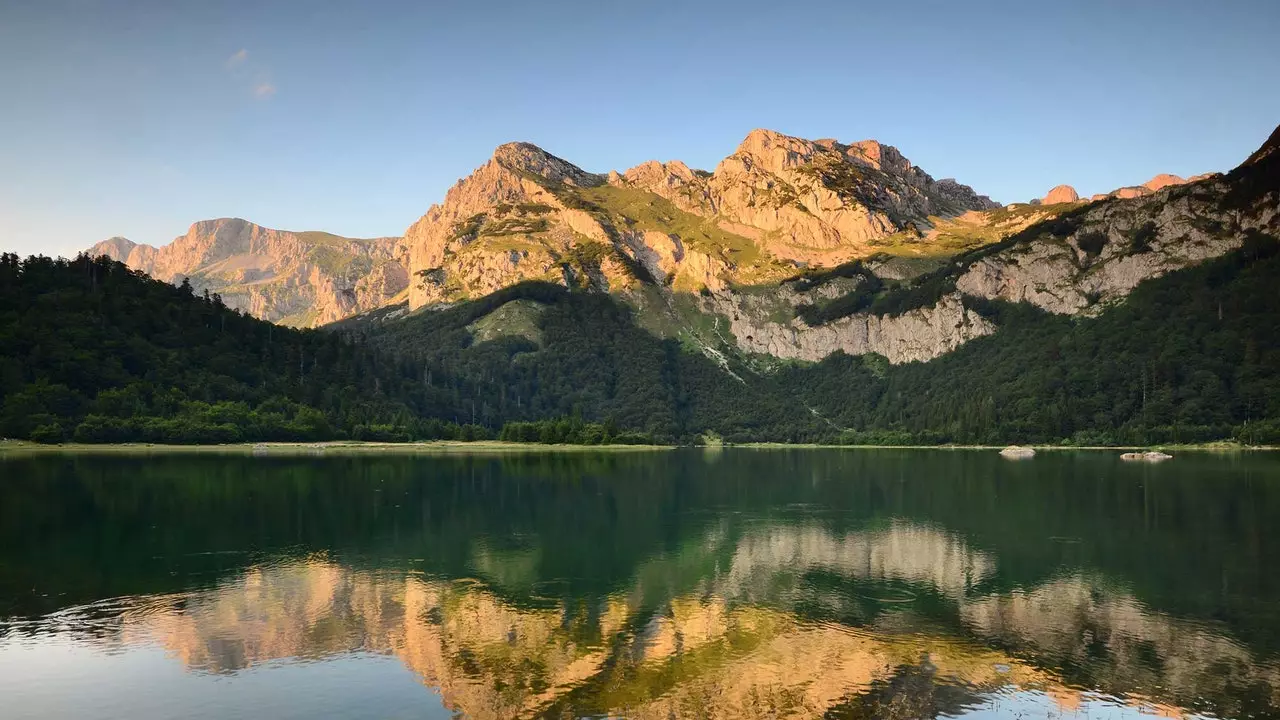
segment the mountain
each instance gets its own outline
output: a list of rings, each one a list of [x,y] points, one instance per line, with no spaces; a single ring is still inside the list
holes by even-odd
[[[287,400],[321,412],[331,437],[439,437],[439,423],[472,424],[519,439],[568,437],[585,423],[677,442],[717,435],[729,441],[1150,443],[1236,438],[1250,442],[1280,442],[1280,335],[1274,332],[1280,267],[1280,130],[1237,169],[1133,197],[999,208],[955,183],[934,181],[884,146],[804,141],[759,131],[709,174],[653,162],[624,173],[593,175],[527,144],[506,145],[405,234],[414,281],[405,299],[327,326],[336,348],[361,348],[361,359],[312,375],[335,351],[322,344],[282,355],[271,350],[271,325],[247,336],[222,339],[212,330],[236,314],[179,309],[201,300],[180,288],[121,291],[148,280],[103,260],[59,264],[8,256],[2,273],[0,418],[14,437],[98,437],[107,420],[141,431],[136,417],[220,425],[210,404],[244,402],[242,438],[265,432],[244,413],[277,414],[253,373],[267,373]],[[814,178],[794,200],[779,204],[773,194]],[[204,332],[203,346],[180,346],[186,325]],[[115,240],[107,250],[146,257],[149,251]],[[209,369],[208,376],[183,377],[186,364]],[[377,410],[360,410],[359,400],[376,399]]]
[[[644,163],[623,173],[591,174],[526,142],[500,146],[489,161],[456,185],[404,234],[410,249],[410,308],[476,297],[523,280],[545,280],[620,292],[648,283],[689,291],[775,283],[810,265],[831,265],[876,253],[879,247],[916,239],[888,240],[897,233],[931,228],[936,221],[998,206],[953,180],[936,181],[892,147],[870,140],[847,145],[831,140],[810,141],[756,129],[712,172],[693,170],[680,161]]]
[[[638,322],[659,336],[679,338],[719,361],[726,351],[816,362],[834,352],[881,354],[893,363],[932,359],[996,329],[961,299],[1026,301],[1056,313],[1088,313],[1120,298],[1143,280],[1223,254],[1238,246],[1244,232],[1267,225],[1220,210],[1216,202],[1225,190],[1220,177],[1178,184],[1172,176],[1157,176],[1141,196],[1081,203],[1071,187],[1057,187],[1044,204],[1001,207],[952,180],[936,181],[893,148],[871,140],[846,145],[832,140],[810,141],[756,129],[712,172],[692,170],[679,161],[645,163],[623,173],[593,174],[525,142],[505,145],[405,232],[411,275],[408,311],[480,297],[522,281],[535,280],[613,293],[638,310]]]
[[[717,363],[736,382],[797,399],[833,431],[878,442],[908,439],[999,442],[1013,437],[1051,440],[1076,437],[1104,442],[1267,436],[1280,416],[1276,307],[1266,286],[1280,279],[1275,237],[1280,236],[1280,186],[1272,153],[1264,148],[1238,169],[1191,183],[1171,184],[1147,195],[1049,207],[1019,206],[981,211],[988,228],[1015,218],[1036,218],[1031,224],[920,269],[910,265],[927,257],[877,256],[822,269],[806,269],[771,285],[688,288],[638,279],[612,293],[612,320],[601,325],[571,306],[611,297],[602,293],[546,292],[547,285],[516,284],[479,300],[387,321],[343,325],[384,348],[450,366],[472,362],[470,375],[491,378],[494,392],[514,386],[534,387],[551,375],[561,378],[545,400],[564,413],[582,398],[613,391],[629,379],[630,344],[605,353],[605,344],[637,324]],[[777,431],[730,403],[709,414],[698,401],[686,400],[682,428],[710,427],[707,416],[744,418],[744,423],[722,427],[739,439]],[[576,187],[600,187],[593,176],[564,174]],[[478,236],[463,251],[480,253],[487,239]],[[683,373],[677,366],[657,375]]]
[[[89,256],[104,255],[161,280],[178,283],[187,278],[197,291],[217,292],[227,305],[266,320],[302,328],[328,323],[396,301],[407,289],[406,253],[399,238],[352,239],[321,232],[295,232],[270,229],[240,219],[226,218],[196,222],[186,233],[160,248],[139,244],[117,236],[101,242],[88,249]]]

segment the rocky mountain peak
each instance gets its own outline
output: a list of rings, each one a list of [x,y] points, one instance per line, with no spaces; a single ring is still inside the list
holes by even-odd
[[[1186,183],[1187,179],[1171,174],[1158,174],[1150,180],[1143,184],[1144,187],[1153,192],[1172,185],[1180,185]]]
[[[261,226],[241,218],[229,217],[224,217],[198,221],[192,224],[188,230],[188,235],[220,235],[224,236],[242,234],[248,232],[260,231],[266,229]]]
[[[883,186],[900,184],[961,210],[999,208],[999,204],[953,180],[938,182],[921,169],[913,165],[896,147],[871,139],[846,144],[831,138],[808,140],[765,129],[757,129],[750,132],[734,153],[718,165],[715,174],[718,178],[759,170],[782,176],[796,172],[804,173],[816,169],[831,181],[834,174],[850,180],[856,174],[868,183]],[[878,171],[881,175],[866,176],[860,169]]]
[[[87,252],[91,256],[96,257],[104,255],[121,262],[126,262],[130,254],[138,245],[129,239],[119,236],[114,236],[93,245]]]
[[[116,237],[97,243],[88,252],[93,255],[105,255],[156,278],[175,283],[187,277],[197,291],[218,292],[227,305],[271,321],[300,326],[315,326],[379,307],[401,294],[409,284],[401,238],[353,239],[322,232],[294,232],[264,227],[240,218],[219,218],[194,222],[185,233],[159,248]]]
[[[590,187],[602,184],[604,180],[601,176],[587,172],[569,162],[547,152],[534,144],[523,142],[513,142],[498,146],[494,152],[492,161],[502,167],[516,172],[533,174],[553,183],[561,183],[578,187]]]
[[[1063,184],[1053,188],[1041,199],[1041,203],[1045,205],[1050,205],[1054,204],[1076,202],[1080,199],[1076,190],[1070,185]]]
[[[752,167],[776,174],[788,170],[794,169],[809,162],[819,147],[813,142],[789,136],[768,129],[757,129],[750,132],[738,146],[734,153],[728,157],[717,166],[716,174],[721,175],[727,172],[736,172],[739,166]]]

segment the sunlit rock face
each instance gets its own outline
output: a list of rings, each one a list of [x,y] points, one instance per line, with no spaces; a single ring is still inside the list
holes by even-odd
[[[646,162],[623,173],[593,174],[526,142],[501,145],[491,159],[461,181],[404,233],[410,250],[411,308],[478,296],[523,280],[542,280],[618,292],[646,282],[688,291],[722,291],[734,284],[773,283],[794,273],[798,265],[830,265],[876,252],[870,243],[910,227],[929,227],[935,219],[999,206],[953,180],[936,181],[892,147],[870,140],[847,145],[830,140],[809,141],[766,130],[755,130],[712,172],[692,170],[682,162]]]
[[[1222,200],[1231,190],[1227,181],[1220,177],[1189,185],[1165,185],[1159,191],[1129,200],[1100,203],[1082,210],[1078,220],[1067,235],[1055,236],[1047,232],[1033,241],[992,254],[971,265],[955,284],[960,292],[983,298],[1029,303],[1056,314],[1094,313],[1110,302],[1122,299],[1142,281],[1218,257],[1240,247],[1248,232],[1273,232],[1280,221],[1280,210],[1268,203],[1259,204],[1256,214],[1223,207]]]
[[[955,349],[969,340],[995,332],[995,325],[964,305],[959,293],[949,294],[934,305],[892,316],[857,313],[816,326],[810,326],[794,315],[797,302],[783,310],[781,317],[770,306],[789,299],[785,290],[780,292],[763,306],[760,295],[746,295],[729,292],[713,294],[699,301],[708,312],[730,319],[728,329],[740,349],[781,358],[818,361],[836,352],[843,352],[849,355],[879,354],[893,363],[926,361]]]
[[[931,360],[997,330],[995,322],[974,310],[987,300],[1027,303],[1057,314],[1094,315],[1123,300],[1139,283],[1236,251],[1251,233],[1280,233],[1280,203],[1273,189],[1239,202],[1240,172],[1182,177],[1166,174],[1083,201],[1071,186],[1059,185],[1040,200],[1003,207],[952,179],[936,180],[895,148],[877,141],[809,140],[757,128],[711,171],[693,169],[681,161],[647,161],[623,172],[591,173],[530,143],[505,143],[398,237],[358,240],[323,233],[274,230],[236,219],[205,220],[160,249],[113,237],[90,248],[168,282],[189,278],[197,292],[217,292],[229,306],[271,321],[310,327],[393,305],[434,309],[489,294],[527,280],[612,294],[635,307],[637,320],[661,336],[675,337],[719,362],[736,353],[815,362],[836,353],[881,355],[893,364]],[[794,283],[803,274],[848,267],[855,259],[866,263],[879,281],[915,297],[911,302],[847,303],[848,311],[809,325],[803,310],[857,297],[857,283],[835,281],[801,292]],[[953,272],[923,290],[909,282]],[[1269,162],[1270,141],[1249,162]]]
[[[117,237],[96,244],[87,251],[92,256],[106,255],[155,278],[177,284],[189,279],[195,292],[207,291],[219,294],[227,305],[268,321],[305,327],[329,323],[400,300],[408,285],[407,254],[400,238],[355,239],[318,232],[297,232],[269,229],[241,219],[225,218],[198,222],[171,243],[158,248]]]

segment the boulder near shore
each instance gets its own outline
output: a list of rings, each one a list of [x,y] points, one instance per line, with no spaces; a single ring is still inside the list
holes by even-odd
[[[1122,454],[1120,459],[1128,461],[1135,461],[1158,462],[1171,459],[1171,455],[1162,452],[1154,451],[1148,451],[1146,452],[1131,452]]]

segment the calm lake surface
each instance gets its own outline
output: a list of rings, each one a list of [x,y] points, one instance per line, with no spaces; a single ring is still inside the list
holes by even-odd
[[[1116,452],[1042,453],[1031,461],[1009,462],[989,451],[739,450],[447,457],[46,456],[0,460],[0,718],[638,718],[1227,717],[1280,717],[1280,455],[1184,453],[1160,465],[1121,463]]]

